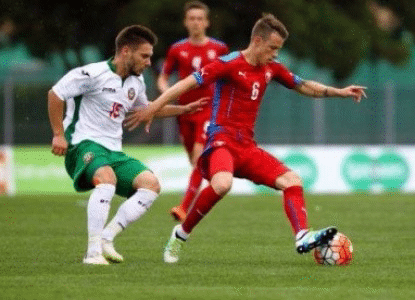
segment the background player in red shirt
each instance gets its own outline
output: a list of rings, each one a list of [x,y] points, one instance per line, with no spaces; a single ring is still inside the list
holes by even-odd
[[[163,93],[169,88],[168,78],[176,69],[180,80],[185,78],[205,65],[213,61],[218,57],[228,53],[228,48],[224,43],[207,36],[206,31],[209,26],[209,7],[200,1],[193,1],[185,4],[184,11],[184,24],[188,32],[189,37],[178,42],[172,45],[169,50],[161,72],[157,82],[159,90]],[[206,131],[210,117],[210,106],[207,105],[202,111],[186,116],[181,116],[177,118],[181,140],[189,157],[190,162],[193,168],[185,195],[180,205],[172,208],[171,213],[174,218],[180,221],[184,220],[188,209],[200,187],[202,181],[202,177],[199,171],[195,168],[197,161],[203,150],[206,138]],[[203,97],[212,97],[212,86],[206,85],[195,90],[190,91],[180,96],[179,101],[180,104],[187,104]]]
[[[141,122],[147,122],[146,130],[148,130],[155,112],[166,104],[188,90],[199,86],[210,85],[213,81],[215,90],[212,105],[211,122],[207,132],[208,138],[204,151],[198,162],[198,168],[211,183],[196,198],[183,223],[174,227],[171,237],[164,251],[164,262],[173,263],[178,262],[180,249],[191,231],[219,200],[223,198],[231,189],[233,177],[246,178],[258,184],[262,184],[283,191],[284,208],[296,237],[296,248],[299,253],[304,253],[331,240],[338,230],[334,226],[316,231],[309,230],[301,180],[298,175],[289,169],[277,159],[258,147],[253,139],[253,130],[261,101],[268,83],[272,79],[289,88],[309,97],[350,97],[356,102],[360,102],[365,93],[363,87],[354,85],[339,89],[312,81],[304,80],[292,73],[275,60],[287,37],[288,33],[284,25],[272,15],[264,15],[255,25],[252,31],[250,44],[245,50],[232,53],[219,59],[177,83],[147,107],[145,113],[132,115],[127,124],[132,130]]]

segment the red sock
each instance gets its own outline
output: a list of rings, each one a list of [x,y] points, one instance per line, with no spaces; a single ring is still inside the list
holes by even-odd
[[[307,215],[303,193],[303,188],[300,186],[293,186],[288,188],[283,191],[284,204],[284,208],[287,216],[291,224],[293,230],[296,235],[300,230],[308,228]]]
[[[201,184],[203,178],[200,172],[196,167],[192,172],[189,180],[189,184],[184,197],[180,205],[183,209],[186,213],[187,212],[195,197]]]
[[[186,233],[190,233],[192,230],[200,221],[211,209],[222,197],[216,194],[210,184],[209,186],[202,190],[201,192],[195,200],[193,205],[187,215],[185,220],[182,224],[182,228]]]

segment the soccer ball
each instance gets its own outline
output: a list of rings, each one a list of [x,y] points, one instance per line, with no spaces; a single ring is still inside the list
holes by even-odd
[[[338,232],[330,242],[326,245],[319,246],[315,248],[314,253],[314,258],[317,264],[324,265],[347,265],[351,262],[352,258],[353,248],[351,241],[342,233]]]

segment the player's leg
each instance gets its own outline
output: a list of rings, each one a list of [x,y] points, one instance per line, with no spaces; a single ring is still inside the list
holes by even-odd
[[[327,228],[320,231],[310,231],[308,225],[307,214],[301,178],[296,173],[292,171],[276,158],[264,150],[253,146],[250,150],[245,152],[246,162],[237,175],[241,177],[246,178],[258,184],[262,184],[283,191],[283,200],[285,212],[289,220],[297,241],[296,246],[298,252],[303,253],[309,251],[318,244],[326,242],[333,237],[337,230],[332,227]]]
[[[278,176],[275,181],[275,188],[283,191],[283,203],[285,212],[290,222],[294,234],[297,234],[302,231],[307,229],[308,225],[307,214],[304,197],[301,178],[297,174],[292,171],[287,172]]]
[[[110,203],[115,193],[116,177],[111,167],[109,167],[110,163],[108,159],[110,151],[102,146],[91,141],[83,141],[77,145],[70,147],[65,157],[65,166],[68,173],[73,180],[75,189],[79,192],[93,190],[88,201],[87,214],[88,236],[88,246],[87,253],[84,259],[84,263],[91,264],[109,264],[102,255],[102,250],[100,241],[103,228],[107,219],[110,207]]]
[[[275,181],[275,187],[283,191],[284,208],[293,230],[296,238],[296,248],[299,253],[304,253],[308,252],[317,246],[326,243],[332,239],[337,232],[336,227],[328,227],[321,230],[315,231],[310,230],[308,226],[307,215],[303,190],[302,182],[298,175],[295,172],[289,171],[277,177]]]
[[[116,214],[106,227],[102,235],[103,239],[102,243],[103,247],[104,256],[110,260],[116,262],[123,262],[123,257],[114,248],[113,242],[115,237],[125,229],[125,228],[145,214],[157,197],[160,192],[160,187],[159,182],[155,175],[144,166],[141,162],[135,160],[124,164],[123,166],[116,169],[117,179],[118,177],[117,194],[125,196],[129,196],[127,200],[121,204]]]
[[[183,223],[178,225],[173,228],[172,234],[164,252],[164,261],[168,263],[176,263],[179,258],[179,251],[193,229],[212,208],[215,204],[227,194],[231,188],[233,179],[233,174],[234,162],[231,153],[225,148],[217,148],[208,156],[208,168],[209,178],[211,178],[210,183],[206,188],[202,190],[196,198]]]
[[[102,244],[101,246],[102,233],[109,214],[110,206],[111,201],[115,193],[116,187],[116,177],[114,172],[110,166],[104,166],[97,169],[92,177],[92,181],[95,187],[89,198],[87,209],[88,239],[88,246],[87,253],[83,261],[85,264],[109,264],[102,255]]]
[[[195,143],[193,149],[191,156],[192,167],[192,171],[189,180],[187,188],[182,201],[179,206],[173,208],[171,213],[174,218],[179,221],[183,221],[185,218],[188,211],[200,188],[203,179],[202,175],[196,166],[198,158],[199,158],[203,151],[204,145],[200,143]]]
[[[172,210],[172,214],[175,219],[179,221],[184,221],[186,215],[197,194],[200,190],[202,183],[203,179],[202,175],[197,167],[197,162],[199,158],[203,152],[206,139],[206,132],[209,125],[209,120],[205,120],[201,122],[196,122],[193,128],[193,134],[192,132],[194,138],[186,143],[190,145],[193,144],[192,152],[189,156],[191,164],[193,169],[189,179],[189,183],[182,201],[180,205],[173,208]]]
[[[204,140],[201,140],[202,138],[203,129],[200,129],[201,126],[197,123],[189,121],[179,120],[179,128],[181,140],[189,157],[190,162],[192,167],[192,170],[184,197],[179,205],[172,208],[170,212],[174,219],[181,222],[184,220],[189,207],[190,206],[199,190],[202,180],[202,176],[196,167],[197,161],[203,151],[204,144]],[[199,138],[198,135],[202,135]]]

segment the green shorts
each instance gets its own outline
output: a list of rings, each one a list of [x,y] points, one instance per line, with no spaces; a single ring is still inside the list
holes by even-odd
[[[79,192],[90,190],[94,188],[92,181],[95,172],[101,167],[106,166],[110,166],[115,173],[117,179],[116,194],[125,197],[129,197],[136,192],[133,186],[133,182],[137,175],[148,169],[144,164],[122,152],[112,151],[92,141],[86,140],[69,148],[65,158],[65,166],[69,175],[74,181],[74,189]]]

